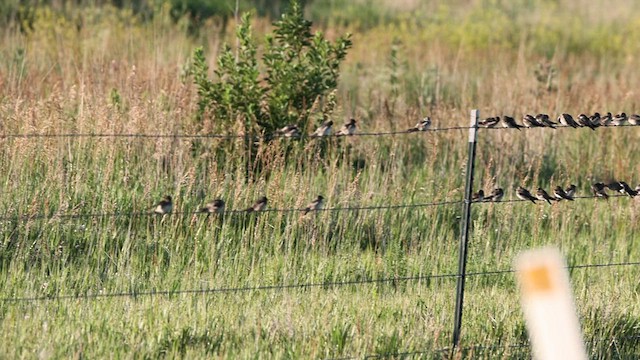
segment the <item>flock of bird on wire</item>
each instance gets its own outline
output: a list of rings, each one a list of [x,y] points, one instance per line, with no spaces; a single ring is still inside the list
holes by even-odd
[[[593,130],[601,126],[623,126],[627,124],[635,126],[640,124],[640,115],[636,114],[628,115],[624,112],[614,115],[610,111],[603,115],[596,112],[592,115],[580,114],[576,120],[572,115],[565,113],[561,114],[556,121],[551,120],[550,115],[540,113],[534,116],[529,114],[524,115],[522,121],[522,125],[517,123],[514,117],[508,116],[497,116],[487,118],[478,122],[478,127],[491,128],[495,128],[499,125],[504,128],[514,128],[519,130],[523,128],[549,127],[555,129],[559,124],[563,126],[572,128],[587,127]],[[292,124],[279,129],[275,134],[287,138],[292,138],[299,139],[302,135],[302,131],[298,126]],[[309,136],[313,138],[331,136],[332,134],[334,122],[328,119]],[[336,136],[350,136],[356,133],[357,125],[357,121],[352,118],[347,122],[333,135]],[[405,131],[407,132],[428,131],[432,124],[431,118],[427,116],[410,128]]]
[[[501,116],[490,117],[478,122],[478,127],[493,128],[500,124],[504,128],[514,128],[519,130],[523,128],[548,127],[555,129],[558,124],[568,127],[587,127],[593,130],[601,126],[607,126],[640,125],[640,115],[634,114],[628,116],[624,112],[614,115],[609,112],[602,116],[597,112],[590,116],[581,113],[575,121],[572,115],[565,113],[561,114],[555,122],[550,119],[549,115],[540,113],[534,116],[529,114],[524,115],[522,121],[523,125],[518,124],[514,118],[509,116]],[[576,186],[572,184],[565,189],[560,186],[554,188],[552,197],[545,189],[539,187],[534,195],[526,188],[519,186],[516,190],[516,195],[519,199],[536,203],[536,201],[544,201],[550,204],[554,201],[558,202],[563,200],[574,201]],[[607,184],[599,182],[591,186],[592,192],[596,198],[608,199],[607,189],[632,197],[637,196],[640,192],[640,184],[633,190],[625,181],[614,181]],[[472,202],[501,202],[504,196],[504,189],[496,188],[487,196],[482,189],[472,195]],[[225,202],[221,199],[215,199],[200,209],[200,213],[221,214],[225,212]],[[173,209],[172,197],[168,195],[154,206],[154,213],[163,215],[171,213]],[[297,125],[288,125],[276,131],[279,135],[289,138],[300,138],[303,134]],[[314,137],[323,137],[332,135],[333,121],[327,120],[309,136]],[[341,127],[335,136],[349,136],[355,134],[357,121],[352,118]],[[301,210],[304,216],[312,211],[321,210],[324,204],[324,199],[322,195],[318,195],[307,207]],[[262,196],[250,207],[244,210],[247,213],[258,212],[266,210],[268,200],[266,196]],[[428,116],[421,120],[413,127],[406,130],[407,132],[428,131],[433,121]]]
[[[563,200],[574,201],[577,187],[573,183],[564,189],[560,186],[555,186],[551,196],[545,189],[538,187],[535,195],[522,186],[518,186],[516,190],[516,195],[520,200],[533,202],[540,201],[546,202],[551,205],[553,201],[559,202]],[[625,181],[613,181],[606,184],[601,182],[597,182],[590,187],[595,197],[607,200],[609,196],[606,190],[608,189],[633,198],[640,194],[640,184],[634,189],[629,186]],[[472,202],[501,202],[504,196],[504,190],[501,188],[496,188],[491,193],[486,195],[483,189],[472,194]]]

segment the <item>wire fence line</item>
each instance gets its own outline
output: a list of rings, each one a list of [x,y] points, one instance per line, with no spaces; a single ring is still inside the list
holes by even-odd
[[[323,208],[311,210],[304,208],[269,208],[257,211],[237,210],[226,210],[220,213],[214,213],[199,211],[173,212],[162,215],[150,211],[142,212],[126,212],[104,213],[74,214],[56,214],[48,215],[44,214],[28,215],[21,215],[0,217],[0,221],[33,220],[57,220],[90,218],[119,217],[148,217],[171,216],[210,216],[223,215],[244,214],[253,216],[262,213],[276,213],[317,212],[336,212],[390,210],[409,209],[448,205],[457,204],[462,204],[461,200],[443,201],[426,203],[408,204],[361,206],[354,206],[327,208]]]
[[[0,299],[2,303],[13,304],[29,302],[72,300],[91,300],[95,299],[128,297],[132,298],[162,296],[193,295],[204,295],[264,291],[282,291],[296,289],[325,288],[333,288],[356,285],[394,283],[429,280],[454,279],[463,275],[455,273],[438,274],[372,279],[357,279],[342,281],[335,281],[289,284],[277,284],[239,287],[224,287],[197,289],[136,291],[69,295],[54,295],[23,297],[4,298]],[[578,269],[600,268],[634,266],[640,266],[640,261],[629,262],[582,264],[568,266],[567,270]],[[505,269],[503,270],[469,272],[463,276],[470,277],[496,276],[514,273],[514,269]]]
[[[275,134],[254,136],[245,134],[191,134],[173,133],[169,134],[153,133],[48,133],[10,133],[6,134],[0,134],[0,139],[21,138],[103,138],[160,139],[164,138],[175,139],[241,139],[252,138],[256,140],[280,138],[295,140],[301,138],[285,135],[287,134]],[[420,133],[437,132],[445,132],[459,130],[467,130],[473,128],[469,126],[447,126],[449,127],[431,128],[418,131],[413,129],[396,131],[366,132],[357,132],[350,135],[344,135],[337,133],[321,136],[302,135],[301,137],[307,137],[311,139],[329,138],[370,137],[405,135]],[[518,128],[498,126],[489,127],[479,125],[477,129],[484,130],[505,130],[564,129],[590,129],[585,126],[574,127],[560,124],[556,124],[554,128],[546,127],[524,127]],[[625,124],[619,125],[598,126],[605,128],[614,128],[635,127],[640,125]]]
[[[42,220],[72,220],[94,218],[110,218],[127,217],[131,218],[142,217],[175,216],[205,216],[228,215],[235,215],[244,214],[253,216],[262,213],[299,213],[307,211],[310,212],[336,212],[369,211],[411,209],[442,206],[459,204],[463,204],[465,200],[445,200],[436,202],[409,204],[375,205],[369,206],[351,206],[327,208],[323,208],[312,210],[305,208],[269,208],[262,210],[249,212],[245,209],[230,209],[220,213],[212,213],[200,211],[193,211],[173,212],[162,215],[150,211],[130,212],[97,213],[79,214],[60,214],[8,215],[0,217],[0,221],[19,221]],[[503,204],[523,202],[530,202],[530,200],[514,199],[509,199],[496,202],[487,200],[479,201],[473,201],[474,204],[486,203],[497,204]],[[591,196],[575,196],[573,200],[603,199],[592,194]],[[618,194],[611,194],[609,198],[621,198],[628,197],[628,195]]]

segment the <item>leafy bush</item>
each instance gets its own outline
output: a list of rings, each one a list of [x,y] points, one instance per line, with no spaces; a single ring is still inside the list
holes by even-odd
[[[249,13],[244,15],[236,33],[239,46],[235,55],[230,46],[225,45],[217,60],[214,80],[209,79],[207,62],[202,48],[195,49],[191,73],[198,90],[198,111],[195,119],[201,123],[210,113],[214,120],[216,131],[229,131],[235,123],[241,122],[246,135],[258,131],[268,136],[287,124],[295,124],[302,128],[306,127],[314,104],[324,100],[337,87],[340,63],[345,59],[348,50],[352,45],[349,34],[340,37],[333,43],[325,39],[321,32],[312,33],[310,21],[304,19],[301,5],[294,0],[287,11],[274,25],[273,34],[266,35],[266,46],[260,62],[257,55],[258,49],[252,36]]]

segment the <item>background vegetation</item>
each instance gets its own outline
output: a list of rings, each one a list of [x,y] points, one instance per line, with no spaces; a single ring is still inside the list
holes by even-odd
[[[229,140],[164,138],[0,138],[0,211],[0,298],[165,290],[198,289],[448,274],[456,272],[460,205],[385,211],[325,212],[304,219],[296,213],[265,213],[253,218],[229,217],[223,221],[177,214],[169,217],[93,217],[68,220],[55,215],[146,211],[165,194],[173,194],[178,212],[191,212],[217,196],[225,199],[230,209],[244,208],[264,193],[274,208],[301,208],[319,193],[327,197],[327,207],[421,203],[462,198],[467,135],[463,130],[378,138],[362,137],[317,143],[275,141],[258,145],[255,155],[264,168],[259,177],[247,182],[243,166],[247,155],[240,153],[222,159],[215,155],[229,146]],[[362,131],[403,130],[429,114],[437,127],[466,126],[470,109],[479,108],[483,116],[527,113],[638,112],[640,6],[632,0],[510,1],[342,1],[317,0],[306,4],[306,14],[331,42],[351,31],[353,44],[341,68],[333,116],[336,123],[356,116]],[[450,345],[455,283],[448,278],[352,286],[210,294],[0,303],[0,350],[10,358],[125,357],[231,357],[320,358],[426,350],[425,359],[445,356],[435,350]],[[212,71],[227,42],[235,50],[234,20],[177,13],[175,3],[139,3],[62,2],[19,8],[15,2],[3,2],[0,57],[0,131],[4,133],[216,133],[214,116],[197,121],[198,97],[192,76],[193,52],[199,45]],[[559,246],[572,264],[638,261],[638,200],[616,198],[608,202],[579,201],[548,206],[519,203],[474,206],[469,272],[510,269],[514,256],[522,249],[545,245]],[[505,187],[509,199],[517,185],[551,187],[575,182],[584,195],[593,181],[616,178],[639,182],[638,130],[628,128],[581,130],[481,131],[475,188]],[[640,326],[639,267],[572,270],[574,292],[590,354],[595,358],[637,358]],[[463,346],[500,344],[506,347],[466,350],[464,356],[529,358],[528,348],[509,348],[527,339],[512,275],[469,278],[464,317]],[[251,19],[259,56],[268,48],[261,36],[273,30],[272,19],[256,16]],[[15,219],[44,213],[52,219]],[[323,116],[319,110],[309,116],[316,122]],[[229,125],[228,132],[239,133],[242,128]]]

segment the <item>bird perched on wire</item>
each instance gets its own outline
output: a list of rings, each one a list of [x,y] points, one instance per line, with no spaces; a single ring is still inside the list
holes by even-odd
[[[578,122],[581,126],[586,127],[588,127],[595,131],[595,129],[596,127],[592,124],[590,119],[584,114],[580,114],[578,117]]]
[[[576,185],[572,184],[565,189],[565,191],[566,195],[572,199],[575,197],[576,191]]]
[[[536,119],[533,115],[527,114],[523,117],[522,123],[523,121],[523,125],[529,128],[538,127],[544,127],[544,125]]]
[[[316,199],[311,202],[307,207],[303,209],[303,215],[305,215],[311,211],[316,211],[321,210],[324,204],[324,198],[322,195],[318,195]]]
[[[407,132],[426,131],[431,127],[432,122],[429,116],[427,116],[420,121],[413,127],[407,130]]]
[[[570,114],[564,113],[558,117],[558,122],[563,125],[566,126],[576,128],[580,127],[580,126],[573,118]]]
[[[472,195],[472,202],[481,202],[485,200],[484,192],[481,188],[479,191],[473,194]]]
[[[542,201],[546,201],[551,205],[554,198],[551,197],[543,188],[539,187],[537,189],[536,198]]]
[[[173,208],[172,197],[168,195],[166,195],[158,203],[154,205],[154,213],[162,215],[166,214],[171,213]]]
[[[484,199],[487,201],[496,202],[500,202],[502,199],[504,195],[504,192],[502,188],[496,188],[491,192],[489,196]]]
[[[332,130],[333,122],[332,120],[327,120],[329,121],[326,121],[311,134],[311,137],[321,137],[328,136],[330,135]]]
[[[208,203],[202,208],[201,208],[200,212],[205,213],[212,213],[219,214],[223,213],[225,208],[225,204],[224,200],[218,198]]]
[[[589,117],[589,119],[592,125],[596,127],[602,126],[601,121],[601,116],[599,112],[595,112],[592,116]]]
[[[527,200],[533,202],[535,205],[536,201],[536,197],[535,197],[526,189],[520,186],[519,186],[516,191],[516,195],[519,199],[523,200]]]
[[[609,183],[604,185],[607,189],[608,188],[613,191],[620,192],[623,190],[623,186],[622,186],[621,182],[617,181],[613,181]]]
[[[621,185],[622,189],[618,191],[622,194],[627,195],[633,198],[634,197],[638,195],[638,192],[631,188],[626,182],[622,181],[620,181],[619,184]]]
[[[604,183],[598,182],[591,186],[594,195],[598,198],[602,198],[606,200],[608,199],[608,195],[606,192],[606,187]]]
[[[560,186],[556,186],[554,190],[554,195],[556,200],[558,201],[565,200],[574,201],[573,197],[569,196],[564,189]]]
[[[337,134],[337,136],[349,136],[354,134],[356,130],[356,121],[353,117],[348,122],[343,125]]]
[[[557,123],[551,120],[550,119],[549,115],[540,113],[536,115],[536,120],[544,126],[549,127],[553,129],[557,129],[556,128]]]
[[[613,120],[611,112],[607,112],[601,119],[601,125],[604,126],[609,126],[612,124],[612,120]]]
[[[624,124],[627,120],[628,119],[626,113],[622,112],[623,113],[617,114],[613,117],[612,124],[615,126],[619,126],[624,125]]]
[[[640,115],[638,114],[633,114],[628,117],[628,121],[630,125],[636,126],[640,124]]]
[[[302,134],[300,130],[297,125],[293,124],[290,124],[278,130],[277,133],[279,135],[286,138],[300,138]]]
[[[502,119],[502,124],[504,128],[514,128],[520,130],[520,128],[523,128],[523,126],[516,123],[515,119],[512,117],[508,116],[504,116]]]
[[[250,207],[245,210],[247,212],[257,212],[262,211],[266,209],[268,200],[266,196],[262,196]]]
[[[494,128],[500,121],[500,117],[490,117],[480,121],[478,123],[479,126],[490,128]]]

